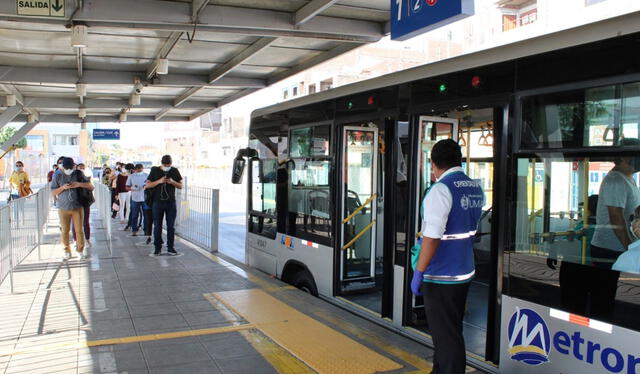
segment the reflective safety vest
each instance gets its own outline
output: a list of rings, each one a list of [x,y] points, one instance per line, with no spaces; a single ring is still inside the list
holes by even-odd
[[[484,203],[484,195],[480,181],[470,179],[464,172],[455,172],[447,175],[437,182],[447,186],[452,196],[452,204],[445,230],[437,250],[424,275],[424,282],[441,283],[445,284],[470,282],[473,278],[475,273],[473,246],[474,239],[482,212],[482,207]]]

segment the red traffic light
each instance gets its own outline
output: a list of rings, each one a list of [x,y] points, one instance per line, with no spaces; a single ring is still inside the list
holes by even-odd
[[[368,105],[373,105],[375,101],[373,96],[369,96],[367,102]]]
[[[473,88],[478,88],[481,86],[482,82],[482,81],[481,77],[476,75],[477,76],[473,76],[471,80],[471,84]]]

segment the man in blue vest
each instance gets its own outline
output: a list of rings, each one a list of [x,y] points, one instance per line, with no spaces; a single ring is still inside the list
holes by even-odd
[[[433,146],[431,157],[432,170],[437,180],[424,198],[423,209],[422,235],[419,255],[411,284],[411,290],[417,296],[423,296],[427,320],[435,348],[433,374],[464,374],[466,365],[466,353],[463,335],[463,316],[470,283],[475,274],[473,242],[481,214],[484,201],[484,195],[479,182],[469,178],[461,168],[462,156],[460,147],[454,140],[441,140]]]

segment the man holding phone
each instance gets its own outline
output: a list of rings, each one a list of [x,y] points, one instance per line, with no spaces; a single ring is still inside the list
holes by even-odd
[[[175,189],[183,189],[182,177],[178,169],[172,166],[172,159],[170,155],[164,155],[161,160],[161,166],[152,168],[146,183],[146,188],[152,190],[152,206],[154,230],[154,244],[155,250],[153,255],[160,255],[162,244],[162,221],[166,215],[167,233],[167,247],[169,255],[177,255],[174,245],[175,231],[175,221],[177,213]]]
[[[84,251],[85,245],[85,237],[83,228],[84,214],[84,209],[79,200],[78,188],[84,188],[93,191],[94,187],[90,182],[86,182],[83,177],[81,181],[78,176],[80,174],[74,172],[75,167],[73,159],[66,157],[61,164],[61,172],[54,175],[51,185],[52,194],[57,198],[55,203],[58,210],[61,228],[61,238],[64,248],[64,260],[71,258],[70,241],[70,231],[71,221],[73,220],[75,228],[77,240],[77,251],[82,259],[86,259],[88,254]]]
[[[132,231],[132,236],[136,236],[138,235],[140,216],[142,213],[142,207],[144,203],[144,186],[149,174],[144,173],[143,164],[136,164],[132,172],[129,176],[126,183],[127,190],[131,192],[131,211],[129,220]]]

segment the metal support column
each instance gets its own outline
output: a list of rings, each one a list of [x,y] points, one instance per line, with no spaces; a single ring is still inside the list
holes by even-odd
[[[212,189],[211,202],[211,235],[210,252],[218,252],[218,237],[219,215],[219,189]]]

